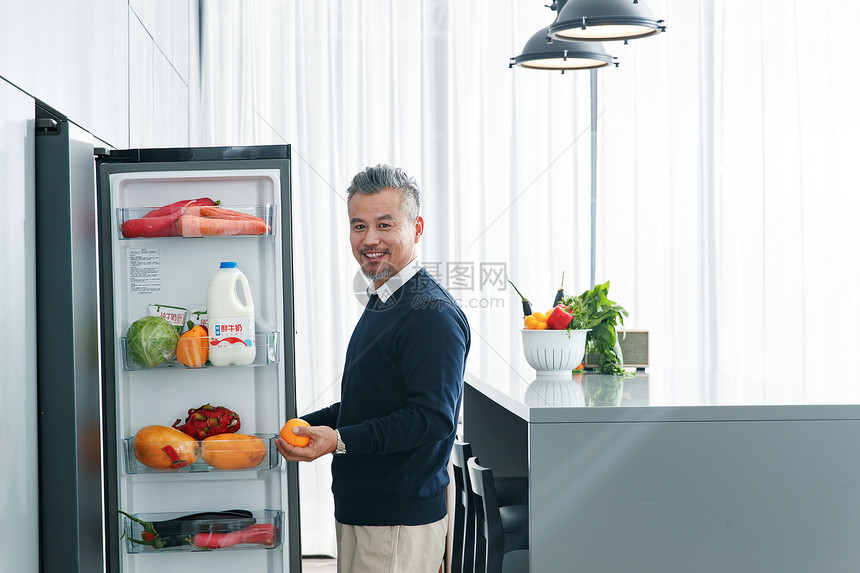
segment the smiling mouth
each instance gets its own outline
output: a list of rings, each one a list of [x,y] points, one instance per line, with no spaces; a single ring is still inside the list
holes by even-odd
[[[361,254],[365,257],[371,260],[377,260],[383,257],[388,251],[363,251]]]

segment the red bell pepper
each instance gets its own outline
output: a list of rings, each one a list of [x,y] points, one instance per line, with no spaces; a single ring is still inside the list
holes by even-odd
[[[161,448],[163,452],[168,456],[171,461],[171,468],[178,469],[189,465],[188,460],[180,458],[174,447],[168,444]]]
[[[573,314],[569,312],[562,306],[560,305],[553,308],[547,319],[547,327],[551,330],[562,330],[567,329],[573,318]]]

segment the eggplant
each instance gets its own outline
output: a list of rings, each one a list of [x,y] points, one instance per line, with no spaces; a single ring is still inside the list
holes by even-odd
[[[133,543],[149,545],[157,549],[180,546],[188,542],[191,537],[199,533],[228,533],[244,529],[255,524],[256,520],[251,511],[238,509],[231,510],[203,512],[185,515],[167,520],[151,522],[142,520],[120,510],[118,511],[131,520],[142,525],[144,539],[129,538]]]
[[[564,276],[564,272],[563,272],[560,286],[555,296],[553,303],[553,307],[554,307],[561,303],[565,295],[563,286]]]
[[[508,281],[520,297],[522,303],[523,313],[525,317],[530,316],[532,313],[531,302],[526,298],[522,294],[512,282],[508,277]]]

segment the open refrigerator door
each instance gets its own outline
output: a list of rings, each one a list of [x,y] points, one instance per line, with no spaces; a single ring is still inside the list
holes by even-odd
[[[283,422],[295,414],[295,390],[289,146],[244,147],[113,151],[97,157],[104,386],[108,539],[110,569],[126,572],[234,570],[280,572],[300,570],[297,469],[279,456],[274,441]],[[243,275],[242,287],[219,292],[248,314],[244,320],[210,316],[206,304],[214,304],[209,285],[224,264]],[[234,360],[224,346],[241,346]]]

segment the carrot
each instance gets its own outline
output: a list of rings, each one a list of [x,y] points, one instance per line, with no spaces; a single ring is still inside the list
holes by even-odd
[[[209,198],[201,198],[193,200],[182,200],[150,211],[143,217],[145,218],[166,216],[172,214],[177,211],[181,211],[182,209],[191,205],[208,206],[218,205],[221,201],[214,201]]]
[[[190,205],[185,209],[183,214],[197,216],[209,216],[207,217],[217,216],[214,211],[208,210],[213,206],[203,205]],[[236,211],[232,211],[228,209],[224,209],[224,211],[236,214],[233,216],[251,217],[251,215],[246,214]]]
[[[219,236],[254,235],[266,235],[269,231],[269,226],[260,218],[248,219],[235,217],[227,218],[201,217],[190,215],[184,215],[179,218],[179,235],[186,237]]]
[[[262,218],[252,215],[229,209],[213,206],[204,205],[200,206],[188,206],[183,214],[188,215],[192,215],[204,217],[231,219],[245,219],[264,222]]]
[[[201,216],[209,217],[228,218],[237,218],[261,220],[259,217],[220,207],[214,206],[201,206],[199,210]]]

